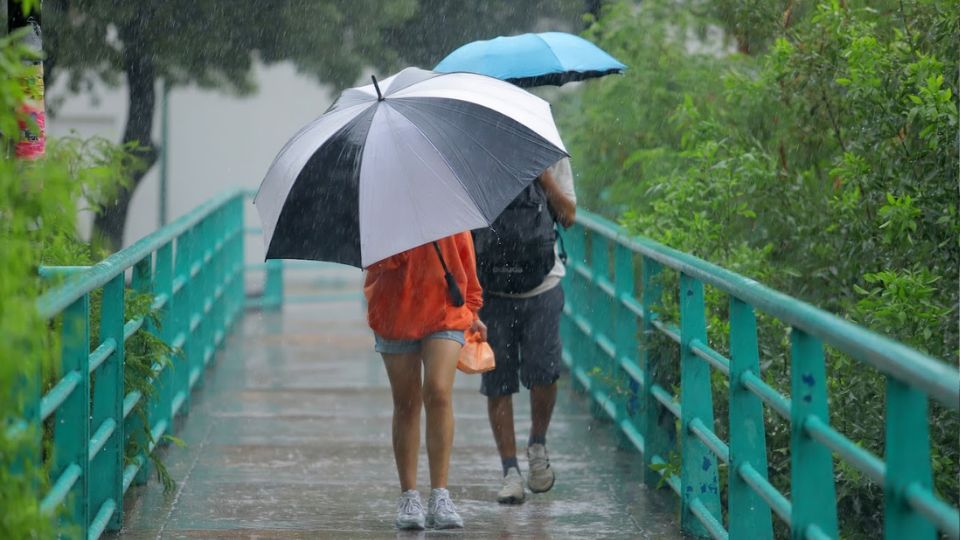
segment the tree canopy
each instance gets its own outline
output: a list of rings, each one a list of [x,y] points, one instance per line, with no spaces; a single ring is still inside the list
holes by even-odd
[[[617,2],[588,32],[592,39],[630,66],[623,76],[592,82],[557,110],[578,176],[578,195],[585,206],[622,221],[629,229],[753,278],[955,364],[960,353],[958,313],[960,257],[958,87],[960,4],[951,0],[858,1],[646,0],[640,4]],[[828,348],[832,424],[861,445],[883,456],[883,376]],[[883,489],[842,466],[837,484],[843,537],[880,537]],[[936,486],[944,500],[957,500],[958,415],[933,403],[931,428]],[[787,329],[766,318],[760,327],[764,378],[777,388],[790,389]],[[725,347],[726,306],[719,295],[709,296],[711,341]],[[789,459],[777,451],[770,453],[771,480],[788,493]],[[768,426],[770,450],[787,447],[788,431],[773,421]]]
[[[430,67],[448,51],[467,41],[534,29],[537,23],[553,20],[556,24],[573,29],[585,4],[580,0],[541,0],[520,4],[506,0],[392,0],[388,3],[377,0],[154,0],[143,2],[117,2],[110,0],[47,0],[43,3],[47,78],[68,76],[71,90],[82,92],[98,80],[114,85],[127,81],[130,108],[122,142],[138,141],[148,166],[157,158],[151,135],[158,79],[175,86],[190,84],[239,93],[251,92],[256,88],[251,73],[255,55],[266,64],[291,60],[299,70],[340,89],[355,83],[366,65],[387,72],[409,63]],[[120,245],[129,200],[142,173],[97,220],[96,225],[115,247]]]

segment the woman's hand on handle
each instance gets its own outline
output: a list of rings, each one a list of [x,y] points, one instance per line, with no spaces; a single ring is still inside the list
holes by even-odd
[[[469,329],[469,331],[476,332],[479,334],[483,341],[487,341],[487,328],[485,324],[478,318],[474,320]]]

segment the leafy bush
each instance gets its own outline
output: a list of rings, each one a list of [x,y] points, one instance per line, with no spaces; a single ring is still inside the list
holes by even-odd
[[[47,538],[53,535],[51,520],[39,512],[39,500],[50,484],[45,467],[51,455],[42,427],[25,425],[22,421],[27,407],[35,406],[35,392],[50,388],[58,376],[59,355],[57,324],[41,319],[35,309],[36,299],[53,283],[40,280],[38,270],[41,265],[87,265],[106,256],[95,244],[82,241],[77,234],[76,218],[80,203],[96,212],[140,165],[135,146],[118,146],[100,138],[82,140],[73,136],[49,141],[45,158],[28,162],[13,159],[8,138],[0,149],[0,326],[0,384],[0,509],[0,538]],[[18,133],[16,108],[22,97],[19,79],[24,73],[23,61],[30,53],[16,44],[16,36],[0,38],[0,133]],[[168,347],[143,329],[128,340],[125,386],[150,395],[149,375],[136,367],[171,355]],[[128,294],[127,316],[150,316],[148,302],[134,294]],[[91,330],[98,329],[98,298],[94,295]],[[131,443],[126,450],[128,455],[137,450]]]
[[[760,10],[749,0],[714,2],[652,0],[637,4],[617,2],[587,31],[590,38],[630,66],[624,75],[591,82],[557,108],[578,176],[578,192],[585,206],[622,221],[630,230],[706,259],[847,318],[955,365],[958,359],[959,250],[957,81],[960,4],[950,1],[823,1],[797,8],[792,1],[764,2]],[[884,376],[828,348],[831,422],[849,438],[882,457]],[[882,489],[844,465],[837,468],[838,512],[844,537],[877,537],[882,529]],[[933,403],[930,415],[936,489],[946,501],[958,500],[958,415]],[[784,393],[789,391],[788,329],[761,316],[761,359],[765,380]],[[768,444],[771,481],[789,494],[789,430],[768,412]],[[726,299],[707,289],[709,335],[715,349],[726,350]],[[726,405],[719,379],[715,381],[717,432],[725,433]],[[756,20],[745,26],[744,12]]]

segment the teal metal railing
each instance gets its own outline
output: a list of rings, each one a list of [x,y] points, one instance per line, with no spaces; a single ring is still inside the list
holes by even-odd
[[[933,496],[927,412],[929,396],[956,410],[960,404],[960,376],[956,369],[724,269],[650,241],[628,235],[612,223],[581,210],[577,225],[565,236],[570,258],[563,332],[569,338],[563,355],[576,377],[643,455],[646,466],[664,466],[672,452],[680,453],[680,472],[665,472],[665,482],[680,496],[682,527],[689,532],[719,538],[772,538],[772,513],[784,520],[798,539],[837,537],[837,522],[834,498],[832,452],[885,487],[886,537],[934,538],[937,529],[950,538],[960,538],[958,509]],[[244,191],[223,194],[95,266],[42,268],[44,274],[69,273],[72,277],[37,300],[41,316],[62,322],[60,379],[41,397],[37,384],[25,410],[38,438],[41,425],[50,418],[51,488],[40,503],[45,512],[62,511],[63,522],[89,539],[121,525],[123,495],[132,483],[146,480],[147,454],[171,427],[174,416],[188,410],[190,392],[245,305],[243,235],[259,232],[243,228]],[[887,375],[886,455],[884,460],[858,447],[828,424],[823,344],[832,346]],[[126,442],[144,431],[130,413],[144,396],[123,390],[124,343],[148,321],[125,317],[124,298],[128,275],[134,290],[151,294],[162,324],[152,330],[183,354],[171,364],[154,364],[156,392],[145,415],[154,442],[140,441],[145,451],[128,463],[123,459]],[[755,309],[776,317],[792,328],[792,400],[767,385],[760,376]],[[767,479],[764,404],[791,423],[791,499],[786,499]],[[704,284],[730,296],[730,359],[711,349],[706,336]],[[680,399],[657,381],[665,362],[650,345],[657,333],[680,345]],[[729,377],[729,443],[714,434],[710,368]],[[284,303],[283,270],[292,265],[273,262],[248,267],[267,271],[263,296],[246,303],[274,309]],[[661,276],[668,268],[679,273],[679,326],[657,318],[664,294]],[[729,464],[728,495],[729,533],[723,525],[716,460]],[[100,343],[90,344],[90,297],[101,290]],[[628,392],[595,375],[596,368],[617,370],[627,382]],[[641,286],[639,298],[634,293],[638,275]],[[673,418],[680,424],[678,441]]]
[[[43,268],[45,274],[68,272],[73,275],[38,299],[37,308],[44,319],[61,321],[61,355],[58,380],[42,397],[35,382],[32,399],[27,399],[27,421],[38,438],[43,436],[42,424],[52,417],[49,429],[51,488],[41,501],[41,510],[61,516],[62,525],[70,537],[97,539],[105,529],[116,530],[121,524],[123,495],[132,483],[146,481],[149,453],[171,428],[174,417],[188,410],[191,390],[201,381],[204,370],[244,306],[243,269],[243,191],[233,191],[213,199],[148,236],[91,267]],[[152,307],[159,312],[159,326],[149,329],[181,354],[170,362],[158,361],[153,365],[155,393],[148,403],[146,418],[153,441],[146,440],[141,417],[130,414],[145,395],[124,389],[124,345],[141,327],[152,324],[140,317],[129,321],[125,313],[125,293],[128,277],[133,290],[152,295]],[[91,344],[91,296],[101,290],[99,343]],[[125,460],[124,449],[130,438],[137,437],[142,452],[130,461]]]
[[[300,260],[271,260],[260,263],[246,263],[245,270],[252,273],[263,272],[263,287],[260,295],[251,295],[247,300],[247,307],[268,310],[280,310],[284,304],[312,303],[341,300],[362,300],[362,293],[351,289],[343,290],[307,293],[291,291],[285,283],[285,277],[291,271],[303,271],[316,274],[329,269],[341,266],[336,263]],[[358,269],[355,279],[345,276],[312,280],[314,286],[323,285],[327,287],[338,287],[346,285],[354,285],[362,282],[361,275]],[[248,228],[248,235],[262,235],[260,228]]]
[[[588,212],[578,211],[577,224],[564,236],[570,257],[563,331],[566,345],[563,356],[578,381],[642,454],[646,466],[663,472],[663,479],[680,498],[682,529],[697,536],[761,539],[773,537],[771,510],[790,527],[793,538],[838,538],[833,458],[840,458],[885,488],[884,528],[886,538],[936,538],[938,530],[948,538],[960,538],[960,516],[956,507],[941,500],[933,494],[927,400],[932,398],[955,410],[960,409],[960,373],[951,366],[722,268],[651,241],[626,234],[619,226]],[[826,344],[883,373],[886,378],[885,456],[883,460],[853,443],[829,424],[824,355]],[[756,310],[780,320],[791,328],[791,395],[786,397],[764,382],[759,369]],[[768,482],[764,405],[790,423],[790,500]],[[723,292],[729,299],[729,359],[710,347],[706,332],[704,284]],[[714,431],[711,369],[729,378],[729,441],[721,440]],[[662,386],[662,371],[670,367],[654,345],[658,333],[679,345],[679,397]],[[657,316],[663,306],[663,274],[670,269],[678,274],[679,325],[669,324]],[[728,464],[727,499],[728,531],[723,524],[717,459]],[[666,467],[672,453],[680,455],[679,473]],[[655,486],[661,479],[656,474],[646,475]],[[638,275],[640,283],[639,299],[634,293]]]

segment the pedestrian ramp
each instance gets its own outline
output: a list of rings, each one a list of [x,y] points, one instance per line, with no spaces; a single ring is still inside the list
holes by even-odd
[[[391,394],[381,358],[373,351],[373,337],[365,322],[359,271],[304,272],[299,280],[287,278],[287,293],[314,294],[314,302],[289,302],[274,310],[247,309],[204,376],[204,385],[193,393],[190,414],[179,419],[175,431],[186,447],[168,446],[161,457],[177,486],[166,494],[156,478],[127,492],[122,530],[106,535],[111,538],[362,538],[450,536],[450,532],[397,533],[393,525],[399,488],[391,446]],[[530,496],[524,505],[508,506],[496,504],[500,464],[486,415],[486,399],[478,393],[479,376],[458,373],[454,391],[456,426],[449,487],[467,527],[456,535],[473,538],[680,538],[673,501],[643,485],[643,462],[612,425],[591,414],[590,398],[572,389],[569,376],[561,378],[557,407],[547,441],[558,479],[553,491]],[[515,399],[519,448],[524,448],[529,426],[528,392],[522,391]],[[425,446],[421,449],[418,483],[423,496],[429,493]]]

